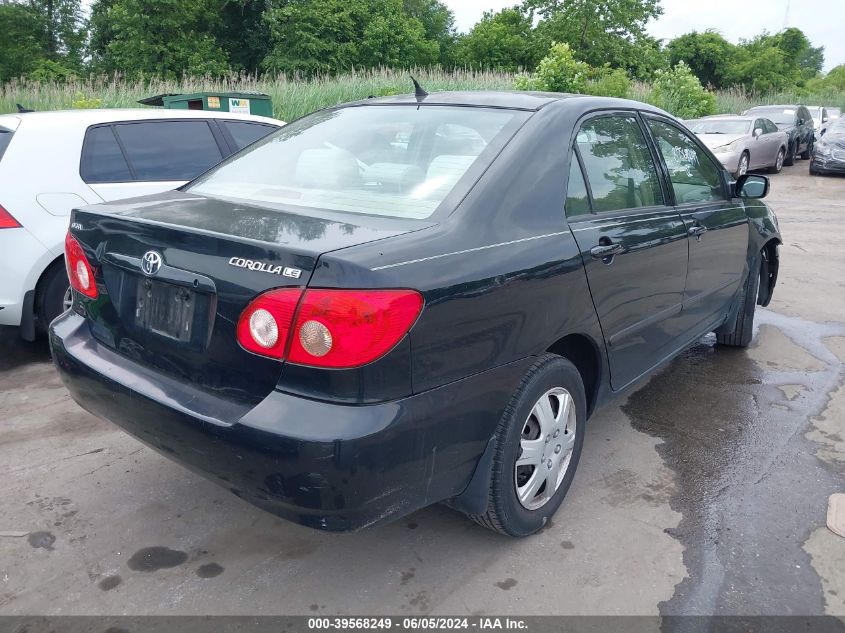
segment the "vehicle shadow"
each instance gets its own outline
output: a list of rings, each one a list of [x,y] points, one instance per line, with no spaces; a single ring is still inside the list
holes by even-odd
[[[39,336],[33,343],[21,339],[17,328],[4,326],[0,326],[0,373],[12,371],[33,363],[46,363],[51,361],[51,357],[47,338],[43,335]]]

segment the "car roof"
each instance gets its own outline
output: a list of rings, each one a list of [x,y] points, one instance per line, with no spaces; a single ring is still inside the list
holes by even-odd
[[[22,124],[44,126],[63,125],[74,124],[87,127],[94,124],[127,121],[167,119],[222,119],[252,121],[275,125],[283,125],[282,121],[267,117],[225,112],[217,112],[201,110],[186,110],[155,108],[104,108],[96,109],[61,110],[28,112],[11,115],[18,118]]]
[[[782,109],[784,108],[797,109],[801,107],[807,107],[800,104],[768,104],[764,105],[760,105],[751,107],[747,111],[759,110],[768,109]]]
[[[633,108],[666,114],[661,110],[651,105],[630,100],[577,94],[521,91],[445,91],[431,93],[419,100],[412,94],[406,94],[383,97],[372,98],[339,105],[338,108],[368,105],[446,105],[514,109],[536,111],[553,103],[564,103],[576,108],[591,109],[616,107],[626,109]]]
[[[695,119],[688,119],[688,121],[699,121],[703,120],[707,121],[718,120],[722,121],[724,120],[731,121],[735,120],[746,121],[750,121],[758,117],[742,115],[730,114],[721,114],[719,115],[713,115],[702,117]]]

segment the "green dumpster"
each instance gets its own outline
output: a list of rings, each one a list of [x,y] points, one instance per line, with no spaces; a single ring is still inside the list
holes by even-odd
[[[256,115],[269,117],[273,116],[271,98],[266,94],[254,92],[203,92],[190,94],[164,94],[140,100],[139,103],[152,106],[158,106],[171,109],[182,109],[214,111]]]

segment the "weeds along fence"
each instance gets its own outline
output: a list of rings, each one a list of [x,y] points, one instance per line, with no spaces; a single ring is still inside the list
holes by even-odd
[[[514,73],[470,69],[448,71],[426,68],[407,70],[384,69],[351,71],[341,75],[306,78],[280,75],[261,75],[237,74],[222,78],[196,77],[180,80],[130,80],[120,77],[92,77],[59,82],[12,81],[0,86],[0,113],[14,112],[18,103],[29,109],[44,110],[101,107],[138,107],[138,99],[164,93],[187,93],[207,91],[255,91],[269,94],[273,100],[275,117],[289,121],[321,108],[339,103],[368,97],[412,92],[409,74],[413,74],[427,90],[505,90],[513,88]],[[845,107],[845,91],[814,94],[790,92],[748,93],[738,88],[715,91],[717,113],[739,113],[755,104],[798,103]],[[651,87],[648,83],[634,82],[629,89],[629,98],[650,102]]]

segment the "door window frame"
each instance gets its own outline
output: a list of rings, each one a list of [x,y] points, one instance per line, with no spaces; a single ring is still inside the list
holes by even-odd
[[[567,166],[567,185],[564,195],[564,206],[569,187],[568,176],[573,158],[578,162],[587,190],[590,212],[577,215],[571,218],[567,217],[567,222],[574,223],[602,219],[616,219],[624,217],[644,215],[672,208],[670,201],[671,189],[667,190],[666,183],[662,175],[662,163],[639,111],[635,109],[612,108],[593,111],[583,115],[576,121],[570,139],[569,162]],[[658,189],[663,199],[661,204],[639,207],[631,207],[610,211],[596,211],[591,184],[586,172],[577,139],[578,134],[584,125],[591,120],[599,118],[608,118],[614,116],[628,118],[635,120],[646,143],[657,177]]]
[[[696,135],[690,133],[677,123],[671,119],[658,113],[646,112],[640,112],[644,125],[647,130],[647,135],[653,147],[659,158],[660,167],[664,180],[664,184],[668,190],[673,208],[680,208],[699,207],[731,201],[730,190],[725,176],[727,172],[722,164],[712,156],[711,152],[700,140]],[[676,198],[671,179],[671,175],[657,146],[657,141],[648,123],[651,119],[673,127],[690,139],[701,151],[714,168],[719,176],[723,198],[722,200],[699,201],[679,204]]]

